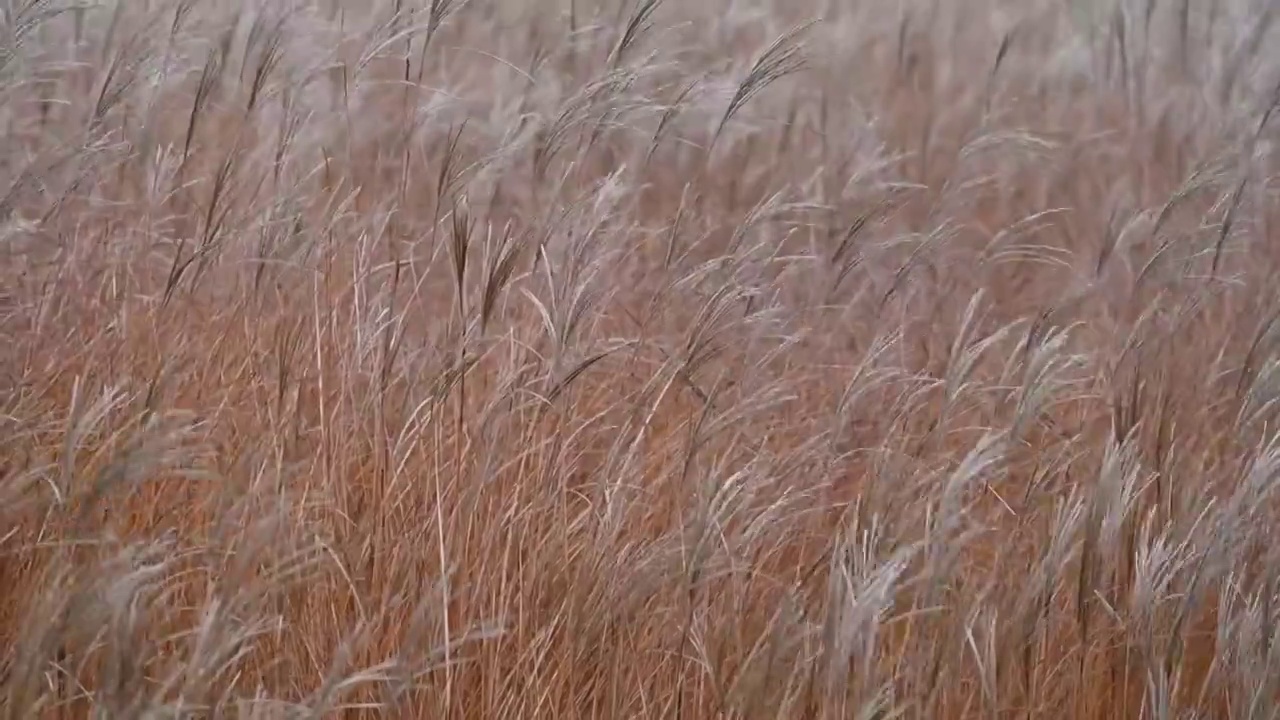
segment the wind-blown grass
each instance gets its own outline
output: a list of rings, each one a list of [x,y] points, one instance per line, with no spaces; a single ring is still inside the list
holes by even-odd
[[[5,717],[870,718],[1272,718],[1280,705],[1280,547],[1272,541],[1280,473],[1280,254],[1271,243],[1276,203],[1274,11],[1246,0],[976,3],[765,1],[170,0],[89,4],[23,0],[0,15],[0,578],[0,705]]]

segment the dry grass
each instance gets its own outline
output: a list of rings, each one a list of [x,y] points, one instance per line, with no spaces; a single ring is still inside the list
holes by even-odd
[[[1248,0],[984,0],[980,2],[765,0],[114,0],[7,0],[0,24],[0,578],[0,704],[4,717],[802,718],[1274,718],[1280,715],[1280,546],[1271,538],[1280,514],[1280,263],[1274,106],[1280,81],[1271,3]]]

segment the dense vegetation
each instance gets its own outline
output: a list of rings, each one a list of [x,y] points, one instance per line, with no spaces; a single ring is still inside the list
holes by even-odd
[[[102,0],[7,0],[0,14],[0,701],[4,717],[841,718],[1275,718],[1280,712],[1280,504],[1280,248],[1275,241],[1279,66],[1274,4],[1249,0],[852,0]]]

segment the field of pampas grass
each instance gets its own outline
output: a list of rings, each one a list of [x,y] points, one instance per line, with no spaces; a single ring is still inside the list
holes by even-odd
[[[1280,717],[1280,117],[1277,5],[1256,0],[4,0],[0,19],[0,718],[475,718],[1261,720]]]

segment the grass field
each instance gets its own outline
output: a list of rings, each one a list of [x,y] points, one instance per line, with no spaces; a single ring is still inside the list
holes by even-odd
[[[1263,719],[1280,717],[1280,297],[1277,5],[1259,0],[103,0],[5,0],[0,28],[0,718],[443,718]]]

